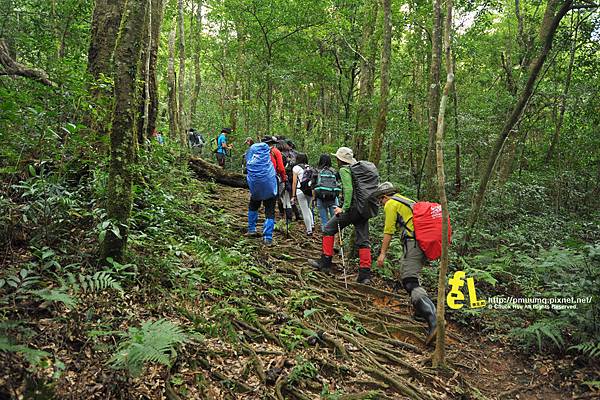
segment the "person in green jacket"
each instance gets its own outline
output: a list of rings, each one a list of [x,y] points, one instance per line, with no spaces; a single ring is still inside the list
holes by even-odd
[[[358,248],[359,258],[359,271],[357,282],[365,284],[370,283],[371,277],[371,265],[372,261],[369,237],[369,227],[368,220],[359,214],[352,203],[353,195],[353,183],[352,174],[349,167],[357,162],[351,149],[347,147],[340,147],[334,155],[338,159],[339,173],[342,187],[343,203],[341,207],[336,206],[334,210],[335,216],[329,220],[323,229],[322,248],[322,252],[320,260],[311,260],[310,264],[321,271],[326,273],[330,273],[334,248],[335,234],[351,224],[355,227],[356,237],[355,243]]]

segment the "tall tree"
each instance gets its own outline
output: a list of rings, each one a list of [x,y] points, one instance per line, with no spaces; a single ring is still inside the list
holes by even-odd
[[[91,31],[91,38],[88,53],[88,61],[87,70],[94,82],[100,80],[102,77],[109,78],[113,75],[113,55],[121,21],[123,10],[123,1],[117,0],[96,0],[92,18]],[[108,134],[108,121],[110,117],[109,113],[111,109],[110,102],[110,92],[106,89],[107,85],[97,85],[93,83],[90,86],[90,91],[93,103],[97,104],[97,110],[94,117],[90,116],[88,122],[92,130],[98,131],[101,134]]]
[[[186,130],[189,124],[186,117],[186,111],[184,106],[185,92],[185,43],[184,20],[184,9],[183,0],[178,0],[178,20],[177,26],[178,44],[179,66],[178,88],[179,106],[178,110],[179,114],[180,128],[182,130]],[[182,144],[185,144],[185,135],[183,135],[184,139]]]
[[[437,322],[437,328],[436,347],[432,358],[434,368],[445,364],[445,320],[446,278],[448,267],[448,203],[445,188],[445,176],[444,165],[443,142],[445,127],[445,113],[448,101],[450,90],[453,88],[454,74],[451,47],[452,16],[453,0],[446,0],[446,14],[444,34],[445,57],[447,76],[440,103],[437,122],[436,139],[436,161],[438,188],[438,192],[442,208],[442,250],[438,283],[437,310],[436,318]]]
[[[138,108],[138,101],[135,97],[139,66],[145,15],[148,8],[149,0],[128,0],[124,6],[123,18],[115,49],[115,64],[114,89],[115,105],[113,110],[110,137],[110,158],[106,208],[108,218],[112,225],[112,229],[108,229],[102,245],[102,257],[112,257],[118,260],[122,259],[127,242],[129,222],[133,199],[132,192],[132,184],[135,159],[135,121]]]
[[[183,146],[186,142],[182,140],[183,135],[180,123],[179,109],[177,93],[177,79],[175,71],[175,48],[176,30],[172,29],[170,32],[168,42],[168,51],[169,55],[167,71],[168,106],[169,120],[169,135],[172,141],[179,141]]]
[[[151,31],[151,40],[149,52],[148,87],[148,99],[147,128],[146,135],[150,138],[156,127],[156,122],[158,114],[158,96],[157,73],[158,51],[160,40],[160,35],[164,11],[164,0],[151,0],[151,12],[152,16]]]
[[[442,36],[442,23],[441,6],[439,1],[434,0],[433,5],[433,28],[431,38],[432,48],[429,81],[428,108],[429,113],[428,124],[428,143],[421,169],[418,187],[418,197],[422,195],[427,198],[433,198],[436,189],[435,182],[436,167],[435,164],[436,157],[435,144],[437,128],[437,119],[440,102],[440,80]]]
[[[372,129],[372,107],[371,103],[374,90],[375,66],[375,62],[377,43],[377,38],[374,34],[379,6],[379,1],[369,0],[365,2],[365,16],[362,34],[359,80],[359,89],[358,110],[356,114],[356,131],[354,135],[354,142],[353,149],[357,159],[363,159],[365,156],[365,132]]]
[[[379,113],[371,145],[371,149],[369,159],[376,165],[378,165],[381,157],[381,150],[386,129],[387,121],[388,99],[390,80],[390,69],[391,47],[392,32],[391,13],[391,0],[383,0],[384,25],[383,46],[381,64],[380,95]]]
[[[493,146],[488,158],[487,164],[481,177],[478,189],[473,198],[472,206],[465,237],[465,246],[468,243],[473,229],[479,217],[485,194],[490,178],[492,175],[499,155],[508,136],[518,122],[533,92],[534,86],[551,48],[554,35],[562,19],[571,8],[573,4],[572,0],[560,1],[562,0],[549,0],[546,7],[539,33],[538,48],[537,55],[531,62],[529,66],[529,75],[527,81],[519,98],[512,111],[506,120],[502,129]]]
[[[192,93],[190,104],[190,121],[194,120],[197,108],[197,101],[200,93],[201,83],[202,81],[200,53],[201,49],[201,41],[203,28],[202,15],[203,0],[199,0],[197,3],[196,16],[196,22],[193,26],[193,33],[195,38],[193,55],[194,73],[194,87]]]

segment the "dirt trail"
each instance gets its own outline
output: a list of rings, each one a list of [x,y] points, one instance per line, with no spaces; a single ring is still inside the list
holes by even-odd
[[[256,251],[256,261],[269,266],[279,273],[295,276],[298,286],[290,291],[294,295],[305,290],[307,298],[311,294],[316,297],[308,301],[304,310],[319,310],[305,327],[319,331],[319,341],[328,348],[323,359],[323,350],[312,355],[322,361],[321,365],[347,373],[342,382],[336,382],[347,393],[376,389],[383,390],[387,398],[436,399],[448,398],[513,399],[563,399],[571,397],[553,387],[548,376],[542,376],[537,370],[503,347],[490,343],[474,332],[465,331],[452,324],[447,325],[447,356],[451,369],[440,373],[429,368],[432,349],[424,345],[426,325],[411,319],[412,310],[405,293],[392,293],[384,281],[375,277],[371,286],[356,284],[356,265],[350,265],[347,272],[348,289],[345,285],[340,260],[334,277],[315,272],[306,262],[311,258],[317,258],[320,253],[320,237],[318,226],[314,237],[308,238],[304,232],[304,225],[300,221],[291,225],[289,237],[283,232],[275,231],[273,247],[264,247],[257,238],[250,244]],[[246,229],[248,191],[220,186],[212,197],[226,213],[232,216],[231,227],[242,235]],[[269,330],[273,323],[265,318],[264,327]],[[298,398],[311,398],[292,392]],[[267,308],[274,305],[267,302]]]

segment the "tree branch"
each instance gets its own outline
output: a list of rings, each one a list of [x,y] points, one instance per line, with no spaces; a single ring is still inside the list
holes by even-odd
[[[32,79],[49,87],[57,87],[57,84],[49,79],[48,75],[44,70],[29,67],[14,60],[10,55],[9,49],[7,44],[3,38],[0,38],[0,63],[3,67],[4,71],[0,73],[1,75],[16,76],[20,76]]]

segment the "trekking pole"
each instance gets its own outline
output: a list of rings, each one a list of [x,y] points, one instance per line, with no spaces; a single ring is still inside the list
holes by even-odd
[[[342,235],[340,225],[338,220],[337,226],[338,224],[338,234],[340,246],[340,251],[342,259],[345,286],[346,290],[348,288],[347,283],[346,267],[344,253]]]

